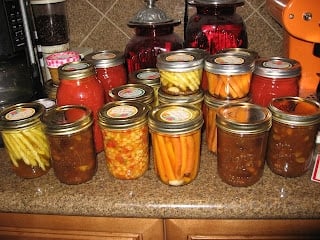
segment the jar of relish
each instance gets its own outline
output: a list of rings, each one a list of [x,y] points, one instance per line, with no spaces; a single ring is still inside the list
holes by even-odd
[[[106,103],[112,101],[109,95],[109,91],[113,88],[123,85],[127,83],[127,73],[126,69],[124,65],[124,58],[123,53],[113,50],[105,50],[103,51],[95,52],[85,56],[85,60],[90,62],[95,66],[97,79],[101,82],[105,92]]]
[[[60,83],[57,92],[56,100],[58,106],[67,105],[83,105],[89,108],[93,113],[94,120],[93,127],[94,140],[95,144],[96,152],[100,152],[103,151],[103,140],[101,131],[98,124],[98,113],[100,109],[105,103],[104,91],[101,83],[97,80],[95,71],[94,67],[91,63],[84,61],[79,62],[73,62],[65,64],[59,67]]]
[[[272,100],[269,107],[272,113],[272,126],[268,143],[267,164],[274,173],[286,177],[295,177],[302,176],[310,167],[313,158],[313,154],[316,142],[316,138],[320,121],[320,105],[317,101],[296,97],[280,97]]]
[[[268,58],[260,58],[255,61],[255,69],[253,73],[250,89],[250,94],[253,103],[258,104],[262,106],[267,107],[273,98],[291,96],[298,96],[299,92],[299,80],[301,76],[301,67],[300,63],[295,60],[286,58],[278,57],[272,57]]]

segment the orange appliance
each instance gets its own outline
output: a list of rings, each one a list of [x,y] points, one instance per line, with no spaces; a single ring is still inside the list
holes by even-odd
[[[266,2],[268,11],[277,22],[282,25],[285,31],[284,38],[284,56],[299,61],[302,67],[302,71],[299,90],[300,90],[299,95],[303,97],[315,94],[317,86],[319,82],[319,77],[316,73],[320,73],[320,0],[267,0]]]

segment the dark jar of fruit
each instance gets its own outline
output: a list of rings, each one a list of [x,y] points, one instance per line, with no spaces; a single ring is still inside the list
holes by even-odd
[[[145,0],[147,4],[146,8],[139,11],[135,17],[128,23],[128,27],[134,28],[135,34],[127,44],[124,52],[127,68],[129,74],[141,69],[152,68],[156,68],[157,56],[160,53],[180,49],[183,47],[183,41],[174,31],[174,27],[180,25],[180,20],[175,20],[168,18],[164,12],[154,5],[155,0]]]
[[[233,103],[222,106],[218,109],[216,117],[217,133],[217,155],[218,173],[221,179],[228,184],[233,186],[242,187],[250,186],[259,181],[263,173],[265,162],[265,157],[267,148],[268,136],[269,130],[271,126],[271,112],[266,108],[250,103]]]
[[[316,138],[320,121],[320,105],[317,101],[296,97],[283,97],[273,99],[269,107],[272,113],[272,127],[270,133],[268,144],[267,163],[272,172],[285,177],[296,177],[301,176],[308,171],[312,162],[314,149],[316,142]]]
[[[197,48],[204,49],[211,54],[214,54],[223,49],[228,48],[247,48],[248,42],[247,38],[246,27],[241,16],[236,13],[236,8],[240,6],[244,5],[244,0],[226,0],[222,1],[216,0],[188,0],[187,2],[190,6],[194,6],[196,9],[196,13],[189,18],[185,32],[185,47]]]
[[[87,107],[79,105],[66,105],[57,107],[49,111],[44,115],[43,120],[46,126],[45,130],[50,146],[52,164],[54,172],[59,181],[63,183],[73,185],[83,183],[89,181],[94,175],[96,171],[96,154],[94,146],[92,126],[93,122],[93,118],[92,111],[87,108]]]

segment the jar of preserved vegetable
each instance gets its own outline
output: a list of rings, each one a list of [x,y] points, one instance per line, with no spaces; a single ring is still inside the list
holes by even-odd
[[[302,176],[310,167],[312,161],[316,138],[320,121],[320,107],[319,103],[313,100],[296,97],[280,97],[272,100],[269,107],[272,113],[272,125],[268,145],[267,164],[273,172],[284,177],[295,177]]]
[[[99,113],[99,123],[103,133],[104,141],[104,149],[108,171],[116,178],[121,179],[136,179],[142,176],[147,170],[149,163],[149,137],[147,121],[148,106],[144,103],[127,101],[116,101],[105,104]]]
[[[200,89],[201,85],[203,68],[203,55],[199,53],[194,51],[184,50],[178,50],[176,51],[166,52],[158,55],[157,60],[157,68],[159,69],[160,77],[160,88],[165,92],[172,95],[187,95],[192,94],[196,92]]]
[[[155,171],[161,181],[167,185],[178,186],[187,184],[193,181],[197,176],[199,168],[200,156],[201,128],[203,124],[203,119],[201,110],[198,107],[187,104],[172,103],[170,104],[163,104],[156,107],[149,113],[148,122],[152,139],[153,155],[155,166]]]
[[[93,113],[94,120],[93,127],[94,140],[95,144],[96,152],[100,152],[103,151],[103,140],[101,131],[98,124],[98,113],[100,109],[105,103],[104,92],[103,88],[100,82],[97,80],[94,67],[91,63],[84,61],[79,62],[73,62],[65,64],[59,67],[60,84],[59,85],[56,98],[58,106],[67,105],[83,105],[89,108]]]
[[[298,96],[299,92],[299,82],[301,75],[301,67],[300,63],[295,60],[279,57],[272,57],[268,58],[261,58],[256,60],[255,65],[255,69],[253,73],[250,89],[250,93],[253,103],[266,107],[268,106],[273,98],[281,97],[294,96]]]
[[[45,110],[44,106],[39,103],[19,103],[6,108],[0,113],[0,128],[3,141],[12,163],[13,169],[17,176],[24,178],[34,178],[39,177],[47,173],[50,168],[50,159],[49,144],[44,131],[44,127],[40,119]]]
[[[92,129],[93,119],[92,111],[87,107],[80,105],[66,105],[53,108],[44,115],[43,120],[46,127],[45,131],[50,145],[52,164],[55,175],[61,183],[73,185],[83,183],[89,181],[94,175],[96,171],[96,154],[94,146],[93,133]]]
[[[218,174],[223,181],[230,185],[240,187],[246,187],[254,184],[259,181],[263,173],[269,130],[271,126],[271,112],[267,109],[251,103],[231,103],[220,107],[217,111],[216,119],[218,140],[217,147],[217,154]]]
[[[94,66],[96,70],[96,75],[99,81],[101,82],[105,92],[106,103],[112,101],[109,95],[109,91],[113,88],[118,87],[127,83],[127,73],[126,69],[124,65],[124,58],[123,53],[115,50],[105,50],[101,51],[92,53],[85,56],[85,60],[91,62]]]

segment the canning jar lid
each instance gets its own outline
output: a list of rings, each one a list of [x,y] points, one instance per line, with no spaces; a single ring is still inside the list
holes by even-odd
[[[160,88],[158,92],[158,94],[159,102],[164,103],[185,103],[194,104],[202,102],[204,98],[204,93],[202,89],[200,89],[194,93],[189,95],[174,95],[168,94],[165,92]]]
[[[54,3],[65,2],[65,0],[31,0],[30,3],[33,4],[49,4]]]
[[[208,5],[231,5],[240,6],[244,4],[244,0],[188,0],[188,4],[193,5],[199,4]]]
[[[242,103],[232,103],[224,105],[218,108],[217,112],[216,121],[217,127],[231,133],[240,134],[254,134],[264,132],[269,130],[271,126],[272,121],[271,120],[271,112],[266,108],[250,103],[240,102]]]
[[[131,74],[130,75],[131,80],[137,83],[144,84],[151,86],[161,85],[160,84],[160,74],[158,69],[156,68],[147,68],[145,69],[141,69],[136,71]]]
[[[265,77],[276,78],[284,78],[300,76],[301,74],[301,66],[299,62],[293,59],[291,59],[280,57],[272,57],[268,58],[260,58],[256,60],[254,74]]]
[[[190,104],[178,103],[165,103],[167,104],[162,104],[154,108],[149,112],[148,119],[148,123],[150,131],[155,131],[163,133],[174,134],[179,134],[188,133],[198,129],[202,127],[204,121],[203,119],[202,112],[199,108],[195,106]]]
[[[43,114],[45,110],[45,108],[42,104],[33,102],[29,103],[19,103],[8,107],[3,110],[2,111],[0,115],[0,130],[11,130],[23,128],[32,126],[36,123],[40,122],[40,118]]]
[[[147,115],[149,108],[145,103],[128,101],[116,101],[114,102],[110,102],[104,105],[103,108],[99,111],[98,116],[99,125],[102,127],[121,130],[136,127],[147,122]]]
[[[211,72],[217,74],[230,75],[235,74],[241,74],[249,72],[253,72],[255,66],[255,62],[253,57],[249,55],[247,56],[242,54],[236,53],[226,52],[224,53],[219,53],[212,55],[206,57],[204,63],[204,69],[209,72]]]
[[[320,123],[320,103],[314,100],[305,98],[297,97],[278,97],[280,98],[275,98],[270,102],[269,108],[272,113],[272,120],[285,124],[297,126],[308,126]]]
[[[255,51],[250,49],[244,48],[227,48],[223,49],[217,52],[218,53],[230,53],[239,54],[252,57],[253,59],[257,59],[258,57],[258,53]]]
[[[157,68],[160,70],[164,70],[176,72],[184,72],[186,71],[198,69],[203,67],[203,58],[202,54],[199,53],[194,51],[186,50],[180,49],[182,50],[178,50],[166,52],[161,53],[157,55]]]
[[[47,98],[40,98],[42,99],[37,99],[32,102],[34,102],[42,104],[45,108],[46,111],[53,109],[56,105],[56,101],[55,99]]]
[[[137,101],[142,102],[147,104],[153,102],[154,98],[154,91],[152,87],[144,84],[140,84],[136,83],[138,84],[125,84],[114,88],[109,91],[109,96],[113,99],[117,101]]]
[[[84,57],[85,60],[92,63],[96,68],[107,68],[124,64],[124,56],[122,52],[115,50],[105,50],[97,52],[96,52],[89,54]]]
[[[45,130],[47,134],[54,135],[64,135],[73,134],[81,131],[82,130],[87,128],[93,124],[93,116],[92,111],[88,108],[82,105],[64,105],[62,106],[58,106],[50,110],[43,116],[42,120],[46,126]]]
[[[90,63],[86,61],[78,61],[76,62],[70,62],[62,65],[58,67],[59,78],[63,80],[76,80],[88,77],[96,74],[95,71],[94,66]]]
[[[208,92],[206,92],[204,96],[204,102],[207,106],[215,108],[217,108],[224,105],[232,103],[245,102],[249,102],[250,100],[251,99],[247,96],[243,97],[244,98],[234,99],[223,99],[217,98],[213,96]]]
[[[72,62],[80,61],[80,54],[74,51],[65,51],[63,52],[53,53],[46,57],[46,60],[45,58],[48,67],[51,68],[57,68],[62,65],[67,63]]]

